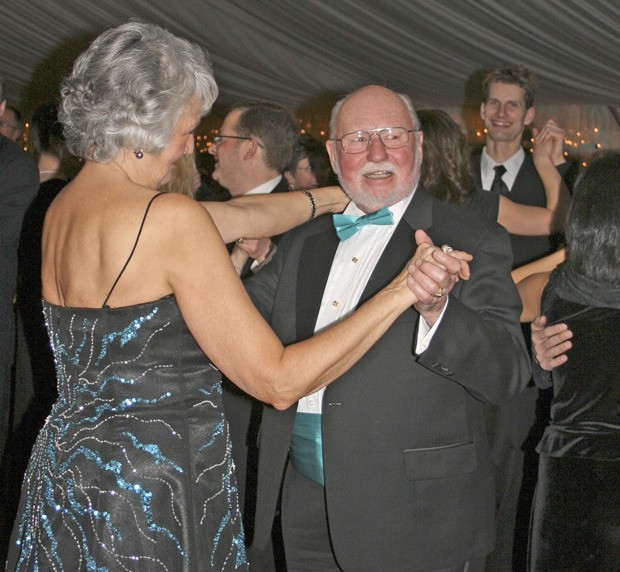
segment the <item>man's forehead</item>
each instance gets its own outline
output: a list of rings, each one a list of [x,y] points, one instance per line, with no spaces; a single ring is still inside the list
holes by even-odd
[[[234,128],[236,125],[242,113],[242,109],[232,109],[226,116],[222,124],[222,127],[225,126],[228,128]]]
[[[494,98],[511,99],[513,100],[524,101],[525,95],[524,89],[520,85],[501,82],[493,82],[489,88],[489,99]]]
[[[344,107],[339,114],[337,124],[339,130],[344,133],[348,132],[368,130],[389,127],[405,127],[410,128],[412,123],[410,115],[404,106],[396,105],[383,105],[379,102],[375,105],[353,106]]]

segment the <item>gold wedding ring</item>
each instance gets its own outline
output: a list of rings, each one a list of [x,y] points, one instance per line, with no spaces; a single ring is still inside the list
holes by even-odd
[[[240,244],[242,244],[244,240],[243,238],[240,238],[236,241]]]
[[[435,295],[435,297],[440,297],[444,296],[445,292],[445,289],[442,287],[441,286]]]
[[[441,248],[444,253],[448,254],[452,252],[453,252],[453,248],[448,245],[443,245]],[[441,295],[443,295],[442,293]]]

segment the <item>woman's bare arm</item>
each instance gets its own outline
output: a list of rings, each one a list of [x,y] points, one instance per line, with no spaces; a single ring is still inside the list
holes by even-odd
[[[563,228],[570,201],[570,193],[568,189],[556,167],[563,143],[564,131],[558,127],[553,120],[548,120],[540,131],[535,130],[536,135],[535,140],[533,159],[537,171],[543,183],[546,195],[546,207],[540,207],[523,205],[512,201],[507,197],[500,196],[498,222],[513,234],[536,236],[542,236],[560,232]]]
[[[511,274],[513,281],[518,284],[529,275],[542,272],[550,272],[556,268],[560,264],[564,262],[566,258],[566,248],[562,248],[549,255],[514,269]]]
[[[518,283],[517,287],[523,306],[520,320],[523,324],[531,322],[541,313],[541,299],[542,293],[549,279],[549,272],[540,272],[528,276]]]
[[[390,326],[399,315],[417,301],[408,282],[411,278],[407,266],[395,280],[348,318],[307,340],[284,347],[280,341],[252,304],[236,274],[215,227],[202,209],[184,208],[173,222],[174,233],[162,246],[161,260],[187,325],[199,344],[216,366],[245,391],[278,408],[288,407],[300,398],[330,383],[357,362]],[[416,257],[424,256],[428,259],[437,248],[424,244],[419,247]],[[196,243],[208,245],[205,249],[196,249]],[[456,272],[460,271],[460,264],[456,264]]]
[[[226,202],[204,202],[200,203],[210,214],[225,243],[229,243],[241,238],[256,238],[269,237],[283,233],[317,216],[328,213],[342,212],[350,200],[338,186],[331,186],[312,190],[307,192],[297,191],[238,197]]]
[[[563,248],[552,254],[517,268],[512,271],[512,278],[516,285],[520,295],[523,307],[520,322],[527,323],[533,321],[540,313],[541,295],[548,281],[549,275],[555,268],[565,260],[567,251]]]

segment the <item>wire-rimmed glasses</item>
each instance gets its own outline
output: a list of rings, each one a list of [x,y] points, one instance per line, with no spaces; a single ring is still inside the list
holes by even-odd
[[[385,128],[379,128],[366,131],[357,131],[345,134],[342,137],[331,140],[340,142],[342,148],[345,153],[350,154],[360,153],[366,151],[370,145],[373,134],[377,134],[378,138],[386,148],[395,149],[406,146],[409,140],[409,134],[416,130],[400,127],[387,127]]]

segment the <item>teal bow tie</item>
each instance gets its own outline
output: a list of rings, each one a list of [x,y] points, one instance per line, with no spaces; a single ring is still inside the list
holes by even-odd
[[[378,211],[370,214],[357,217],[349,215],[333,214],[333,222],[338,236],[341,241],[346,240],[352,236],[364,226],[368,224],[381,225],[392,225],[394,222],[392,214],[386,206]]]

